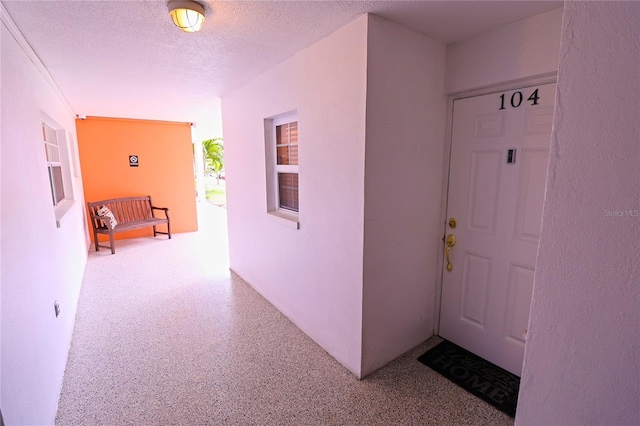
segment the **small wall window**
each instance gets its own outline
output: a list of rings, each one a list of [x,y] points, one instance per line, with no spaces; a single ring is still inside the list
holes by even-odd
[[[42,122],[41,124],[47,171],[57,227],[61,227],[62,219],[74,204],[73,183],[71,176],[68,141],[74,143],[71,134],[67,140],[67,134],[64,128],[58,124],[46,114],[42,112]]]
[[[60,150],[56,131],[44,122],[43,121],[42,126],[49,179],[51,188],[51,192],[54,206],[56,206],[65,198],[65,194],[63,174]]]
[[[297,121],[293,121],[282,124],[275,125],[276,141],[276,169],[278,185],[278,208],[298,213],[299,209],[298,192],[299,194],[298,173],[298,130]]]
[[[296,113],[288,113],[283,115],[271,118],[265,120],[267,187],[267,195],[268,211],[297,215],[299,211],[299,149],[298,122]]]

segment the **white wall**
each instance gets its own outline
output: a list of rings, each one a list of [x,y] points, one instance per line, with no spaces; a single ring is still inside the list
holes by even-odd
[[[516,425],[558,424],[567,425],[640,425],[640,227],[640,107],[638,101],[640,90],[640,29],[638,22],[640,2],[572,2],[565,5],[555,116],[541,238]]]
[[[18,44],[6,26],[11,26],[10,19],[2,13],[1,58],[2,101],[1,120],[1,247],[1,387],[0,406],[6,424],[17,425],[52,424],[55,417],[73,326],[82,277],[87,258],[88,240],[85,229],[81,177],[72,175],[72,185],[76,200],[63,219],[61,227],[57,229],[47,173],[41,126],[43,112],[73,135],[73,145],[77,139],[73,114]],[[54,300],[60,303],[61,313],[57,319],[54,313]]]
[[[436,278],[440,269],[437,264],[443,226],[440,222],[447,97],[444,92],[445,46],[426,37],[370,14],[368,36],[367,99],[365,173],[363,328],[362,375],[366,375],[427,339],[433,334]]]
[[[242,88],[224,97],[222,101],[225,142],[230,263],[233,269],[327,351],[356,375],[360,375],[362,288],[362,258],[363,236],[366,64],[367,16],[362,17],[258,77]],[[266,192],[264,119],[297,109],[299,128],[300,229],[287,228],[267,214]]]
[[[1,194],[2,180],[1,166],[0,169],[0,388],[1,390],[2,367],[1,356],[2,358],[2,317],[1,313],[2,301],[1,277],[2,265],[2,200]],[[0,160],[2,157],[2,84],[2,80],[0,77]],[[2,426],[4,423],[1,407],[2,407],[1,400],[1,391],[0,392],[0,426]],[[0,28],[0,52],[1,50],[1,42],[3,33]],[[0,57],[0,74],[1,76],[2,62]]]
[[[440,238],[446,116],[445,88],[452,93],[556,72],[562,10],[557,10],[501,28],[468,41],[445,47],[420,35],[373,16],[361,18],[223,98],[231,267],[348,369],[362,377],[429,337],[433,331]],[[300,230],[282,227],[267,215],[263,119],[298,109],[300,130]],[[482,58],[491,57],[500,62],[498,69]],[[413,181],[414,185],[397,186],[394,180]]]
[[[553,73],[557,71],[562,14],[562,8],[560,8],[493,30],[472,39],[450,44],[447,49],[446,79],[445,84],[447,93],[454,93],[487,87],[500,83]]]

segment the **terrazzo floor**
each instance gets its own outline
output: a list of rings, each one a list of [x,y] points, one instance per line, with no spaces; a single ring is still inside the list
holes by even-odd
[[[203,203],[199,208],[200,232],[176,234],[172,240],[148,237],[116,242],[116,255],[105,249],[90,252],[56,420],[57,425],[418,425],[512,425],[513,419],[456,386],[415,359],[440,341],[436,336],[361,381],[356,378],[228,268],[225,210]]]

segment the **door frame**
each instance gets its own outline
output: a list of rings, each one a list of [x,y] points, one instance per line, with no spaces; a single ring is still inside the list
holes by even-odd
[[[443,164],[443,178],[442,182],[440,222],[442,231],[442,238],[443,244],[446,233],[448,198],[449,192],[450,170],[453,126],[453,111],[454,101],[462,99],[502,92],[511,91],[533,86],[546,84],[557,83],[557,72],[546,73],[535,76],[493,84],[474,89],[457,92],[448,95],[445,141]],[[439,336],[440,330],[440,317],[442,306],[442,296],[444,253],[444,245],[439,243],[439,247],[437,260],[438,270],[436,276],[434,320],[434,334]],[[555,108],[556,100],[554,100],[554,110]],[[536,259],[536,271],[537,269],[537,257]],[[535,285],[535,274],[534,276],[534,287]]]

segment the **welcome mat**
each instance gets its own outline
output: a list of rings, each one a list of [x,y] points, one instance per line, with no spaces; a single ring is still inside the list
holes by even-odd
[[[511,417],[515,417],[520,378],[509,372],[450,342],[445,340],[418,358],[418,360],[474,395],[482,399]]]

